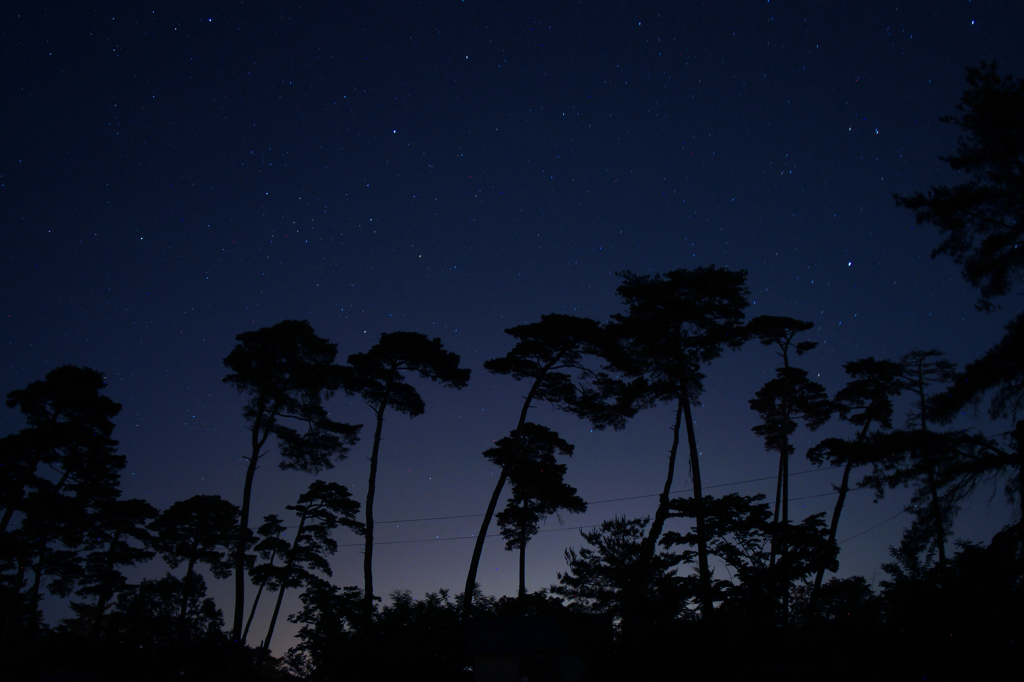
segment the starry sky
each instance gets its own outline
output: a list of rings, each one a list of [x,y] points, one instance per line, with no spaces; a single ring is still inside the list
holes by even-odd
[[[997,59],[1007,73],[1024,74],[1024,6],[1014,2],[939,0],[924,2],[489,2],[445,0],[419,3],[144,2],[6,3],[0,23],[0,146],[0,391],[19,389],[63,363],[89,366],[106,373],[109,395],[123,405],[115,433],[128,460],[123,493],[163,507],[196,494],[218,494],[240,504],[247,440],[238,394],[221,382],[235,335],[289,319],[309,319],[317,333],[338,344],[340,359],[373,346],[381,332],[407,330],[438,337],[474,371],[468,388],[458,392],[415,381],[428,407],[416,420],[394,414],[386,421],[377,488],[375,582],[378,592],[462,589],[479,521],[499,472],[479,454],[515,426],[525,388],[481,368],[513,345],[503,329],[555,312],[606,319],[623,308],[615,296],[619,270],[649,273],[711,265],[749,271],[750,314],[786,315],[813,321],[820,347],[799,362],[832,392],[844,385],[843,362],[871,355],[895,359],[914,348],[940,348],[962,366],[995,342],[1013,309],[983,315],[952,261],[928,258],[938,234],[895,206],[891,195],[957,179],[937,157],[953,151],[957,132],[937,119],[954,111],[968,66]],[[546,588],[564,566],[563,549],[582,542],[575,528],[613,517],[652,514],[665,471],[672,415],[668,408],[644,412],[621,433],[599,432],[541,406],[531,415],[577,445],[567,478],[592,505],[586,514],[549,520],[527,550],[528,589]],[[772,351],[753,345],[712,363],[695,426],[707,492],[773,493],[777,460],[750,431],[757,419],[746,403],[775,370]],[[866,490],[851,494],[840,530],[842,574],[882,579],[879,567],[909,521],[898,492],[877,503]],[[791,484],[795,517],[832,509],[839,471],[814,471],[801,453],[823,435],[849,435],[848,425],[833,423],[815,435],[800,431]],[[273,457],[255,477],[253,520],[284,511],[313,477],[275,469]],[[985,540],[1011,519],[998,489],[979,494],[957,523],[957,536]],[[515,594],[518,561],[496,536],[486,544],[479,579],[488,595]],[[365,495],[370,437],[324,477]],[[361,539],[340,533],[334,581],[361,585]],[[333,419],[369,424],[373,415],[358,399],[337,396],[329,404]],[[223,610],[231,612],[230,585],[210,580]],[[19,415],[3,411],[0,433],[21,429]],[[281,653],[294,626],[279,622]],[[166,568],[155,560],[142,573],[159,576]],[[684,466],[673,489],[690,489]]]

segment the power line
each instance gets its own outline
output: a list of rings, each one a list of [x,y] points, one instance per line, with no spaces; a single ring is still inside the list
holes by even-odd
[[[838,544],[842,544],[846,542],[869,532],[885,524],[903,514],[907,511],[902,509],[901,511],[885,520],[873,526],[847,538],[838,542]]]
[[[374,546],[380,545],[401,544],[407,544],[442,541],[456,540],[477,539],[474,534],[469,536],[440,537],[420,539],[396,541],[374,542]],[[542,533],[563,532],[573,530],[580,530],[586,528],[595,528],[601,524],[580,525],[581,526],[546,529],[539,530],[538,534]],[[338,545],[338,547],[363,547],[365,543],[353,543],[351,544]],[[496,533],[486,535],[487,538],[500,537],[500,533]]]
[[[482,518],[485,514],[458,515],[379,521],[374,522],[374,526],[379,525],[446,520],[453,520],[467,518]],[[761,482],[776,479],[776,476],[763,477],[713,485],[704,487],[705,490],[715,489],[757,482]],[[592,501],[588,502],[588,506],[616,502],[659,497],[660,493]],[[833,466],[831,467],[819,468],[790,473],[790,476],[795,476],[831,470],[839,467]],[[693,491],[692,487],[671,491],[670,494],[676,494]]]
[[[476,535],[441,537],[418,539],[374,542],[374,545],[416,544],[420,543],[476,539]],[[375,524],[408,523],[422,521],[449,520],[467,518],[481,518],[484,514],[472,514],[468,515],[458,515],[375,522]],[[707,486],[706,489],[720,488],[749,483],[775,480],[776,476],[770,476]],[[590,502],[589,504],[599,504],[656,497],[660,494],[641,495]],[[561,532],[596,527],[600,524],[593,524],[580,526],[539,530],[538,533]],[[837,495],[839,491],[793,498],[789,501],[796,501],[828,496]],[[801,475],[839,468],[838,466],[829,467],[793,472],[791,476]],[[342,544],[338,547],[362,547],[364,543]],[[691,487],[670,492],[670,494],[675,494],[692,491]],[[850,540],[879,526],[874,526],[846,540]],[[500,533],[494,533],[484,536],[488,538],[500,537]],[[851,492],[865,488],[851,488]]]
[[[413,544],[420,543],[459,540],[476,539],[475,535],[467,536],[439,537],[422,539],[376,542],[375,545]],[[883,521],[839,542],[841,544],[867,533],[879,527],[905,513],[903,510]],[[573,530],[579,530],[598,527],[600,523],[580,526],[538,530],[538,533],[563,532]],[[791,499],[791,501],[839,494],[836,490],[834,492]],[[362,547],[364,543],[342,544],[338,547]],[[494,533],[484,536],[488,538],[501,537],[500,533]],[[850,491],[861,490],[866,488],[855,488]]]

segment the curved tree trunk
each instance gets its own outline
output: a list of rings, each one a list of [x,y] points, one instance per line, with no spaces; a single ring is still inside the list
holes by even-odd
[[[670,448],[668,470],[663,489],[659,496],[659,504],[648,534],[641,544],[641,561],[649,567],[656,552],[657,542],[661,535],[664,525],[669,513],[669,497],[674,477],[674,472],[680,438],[685,399],[681,397],[678,401],[674,423],[672,430],[673,436],[672,444]]]
[[[504,467],[490,499],[474,548],[464,594],[463,607],[463,617],[468,617],[472,604],[472,596],[476,586],[476,579],[485,537],[503,488],[508,478],[508,471]]]
[[[274,611],[271,618],[266,638],[262,644],[261,651],[257,664],[260,664],[269,652],[270,645],[280,611],[286,587],[296,550],[300,542],[307,515],[303,512],[286,564],[286,570],[284,571]]]
[[[243,498],[239,520],[239,531],[236,543],[234,560],[235,586],[235,599],[232,632],[232,639],[244,646],[245,641],[242,635],[242,625],[244,617],[244,595],[246,578],[245,561],[249,532],[249,518],[253,480],[263,448],[270,434],[269,429],[261,438],[260,433],[263,421],[268,417],[262,415],[262,405],[260,411],[253,424],[251,441],[252,447],[243,490]]]
[[[701,593],[700,597],[704,618],[710,618],[713,614],[713,602],[712,591],[703,506],[702,483],[699,465],[699,457],[695,437],[691,408],[688,399],[683,404],[690,453],[691,475],[693,483],[693,494],[696,505],[695,518],[698,547],[698,555],[699,577]]]
[[[839,520],[842,512],[849,489],[849,480],[853,465],[852,460],[848,460],[845,466],[842,478],[841,484],[838,490],[839,496],[836,503],[831,522],[829,537],[829,541],[834,543],[836,540]],[[810,600],[812,604],[816,602],[826,569],[825,566],[820,566],[817,572]]]
[[[386,403],[382,403],[376,410],[376,427],[370,462],[370,471],[365,508],[365,538],[363,566],[364,570],[364,612],[367,625],[371,622],[374,609],[372,562],[374,534],[373,506],[375,494],[375,481],[377,472],[379,449],[381,438],[384,414]]]
[[[774,513],[774,524],[777,529],[780,520],[781,506],[783,487],[784,463],[785,455],[780,454],[779,464],[777,476],[777,482]],[[776,542],[773,535],[771,547],[770,568],[774,568],[776,560],[777,550]]]
[[[471,610],[473,596],[476,586],[476,579],[485,538],[492,518],[504,486],[508,478],[507,468],[503,467],[498,482],[493,491],[478,534],[476,540],[466,583],[463,602],[463,618],[467,618]],[[530,406],[540,384],[549,370],[557,364],[562,356],[558,356],[544,367],[539,375],[531,386],[524,403],[515,431],[521,429],[526,420]]]
[[[260,584],[248,617],[242,636],[242,641],[246,640],[256,610],[267,581],[264,579]],[[273,568],[273,562],[276,555],[276,548],[271,556],[269,564]]]

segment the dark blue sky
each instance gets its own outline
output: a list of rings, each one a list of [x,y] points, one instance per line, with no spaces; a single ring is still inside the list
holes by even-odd
[[[892,195],[955,179],[937,157],[953,150],[955,130],[938,122],[959,100],[965,67],[996,59],[1009,73],[1024,74],[1020,40],[1024,8],[1016,2],[535,3],[151,3],[16,3],[3,9],[0,216],[2,228],[0,391],[17,389],[63,363],[87,365],[106,373],[111,397],[124,405],[115,434],[128,458],[124,491],[162,506],[202,492],[240,502],[246,444],[238,397],[220,380],[236,334],[290,319],[307,319],[345,355],[367,350],[383,331],[410,330],[440,337],[474,372],[469,388],[459,393],[423,386],[428,412],[414,421],[395,415],[386,423],[375,516],[382,521],[482,514],[497,473],[479,454],[514,426],[524,389],[482,370],[482,363],[512,347],[503,329],[553,311],[606,318],[619,310],[616,271],[649,273],[714,264],[748,271],[754,314],[778,314],[813,320],[820,347],[802,362],[833,392],[843,385],[843,362],[870,355],[895,359],[913,348],[940,348],[962,366],[996,341],[1010,311],[981,314],[953,262],[928,258],[938,235],[893,204]],[[696,433],[709,492],[770,493],[773,475],[776,461],[749,430],[756,420],[746,403],[775,367],[769,350],[752,346],[712,364]],[[541,407],[534,415],[577,445],[568,478],[590,502],[656,493],[664,474],[671,414],[647,412],[619,434],[597,433]],[[462,588],[471,540],[378,545],[375,582],[380,592]],[[872,578],[909,519],[904,515],[843,544],[842,571]],[[253,517],[282,512],[311,478],[266,465],[257,473]],[[528,550],[529,589],[549,586],[563,565],[562,550],[581,541],[572,530],[539,534]],[[381,525],[378,542],[470,536],[478,518]],[[875,505],[863,491],[852,496],[838,536],[843,539],[893,517],[905,502],[896,494]],[[515,590],[516,560],[495,537],[486,547],[479,577],[486,593],[501,595]],[[1006,506],[981,494],[956,528],[961,536],[984,540],[1010,519]],[[836,471],[794,477],[798,515],[832,509]],[[654,512],[654,497],[598,504],[563,528]],[[370,442],[326,476],[364,494]],[[361,550],[346,546],[333,561],[338,584],[360,584]],[[354,399],[335,398],[331,414],[342,421],[369,422],[370,411]],[[20,429],[18,415],[4,411],[0,431]],[[808,470],[800,449],[791,469]],[[820,436],[800,432],[802,449]]]

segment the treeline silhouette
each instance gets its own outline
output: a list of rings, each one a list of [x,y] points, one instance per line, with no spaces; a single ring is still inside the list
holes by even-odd
[[[240,507],[218,495],[196,495],[160,511],[142,499],[122,499],[119,477],[126,463],[112,435],[120,406],[104,395],[101,372],[67,365],[7,395],[7,406],[23,413],[25,428],[0,440],[0,631],[1,679],[67,679],[71,674],[113,679],[473,679],[473,634],[483,622],[552,619],[570,628],[586,616],[593,636],[581,648],[588,680],[675,674],[710,676],[768,675],[782,679],[931,679],[994,676],[1016,667],[1024,603],[1024,531],[1020,511],[1024,457],[1024,314],[1016,316],[993,349],[960,371],[936,349],[911,349],[898,359],[860,358],[846,362],[847,384],[831,395],[799,363],[815,349],[810,322],[780,316],[747,317],[746,273],[709,266],[650,275],[621,271],[617,292],[624,310],[603,321],[553,313],[508,330],[512,348],[482,367],[523,383],[525,396],[517,422],[483,454],[500,472],[484,513],[461,593],[442,590],[419,599],[398,590],[386,604],[373,590],[374,502],[385,412],[392,409],[415,418],[426,406],[407,378],[417,376],[456,390],[466,387],[471,373],[441,341],[413,332],[384,333],[373,347],[337,363],[338,348],[300,320],[238,334],[222,380],[237,389],[251,437]],[[1024,184],[1024,83],[985,63],[970,70],[957,115],[943,119],[961,129],[957,153],[943,159],[970,180],[895,200],[945,235],[935,254],[951,255],[980,294],[979,309],[990,309],[1024,274]],[[666,405],[673,415],[667,471],[653,518],[612,518],[583,535],[584,547],[566,550],[566,570],[548,590],[526,592],[525,552],[546,515],[585,512],[587,504],[564,478],[574,447],[550,427],[529,419],[540,402],[601,428],[624,429],[639,411]],[[748,403],[761,421],[752,429],[779,461],[773,496],[705,495],[692,410],[703,392],[707,365],[753,341],[775,350],[779,366]],[[863,577],[824,579],[838,568],[837,535],[847,494],[853,487],[912,488],[911,520],[876,592]],[[805,453],[811,463],[841,470],[834,512],[793,519],[789,486],[796,429],[816,430],[834,417],[848,425],[846,438],[827,437]],[[375,415],[366,499],[357,502],[345,486],[315,478],[345,458],[364,433],[361,426],[333,421],[323,403],[340,392],[363,399]],[[955,515],[982,482],[1002,479],[1017,518],[986,545],[950,541]],[[279,468],[306,472],[314,479],[282,516],[250,519],[253,479],[270,453],[279,454]],[[475,577],[492,520],[519,561],[519,594],[498,599],[481,594]],[[328,581],[341,527],[363,538],[364,585],[342,588]],[[966,409],[987,400],[988,414],[1005,432],[950,426]],[[269,652],[280,617],[300,625],[298,643],[279,660]],[[203,572],[236,585],[229,617],[208,597]],[[176,573],[130,585],[123,570],[159,557]],[[42,621],[43,592],[67,600],[74,615],[53,626]],[[257,648],[246,645],[257,608],[273,613]],[[672,496],[676,469],[686,466],[693,484],[691,496]],[[894,400],[904,394],[912,406],[902,426],[895,416]],[[297,590],[302,609],[282,615],[283,596]],[[687,519],[686,532],[665,529],[670,519]]]

